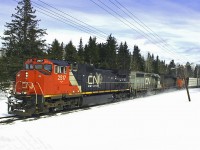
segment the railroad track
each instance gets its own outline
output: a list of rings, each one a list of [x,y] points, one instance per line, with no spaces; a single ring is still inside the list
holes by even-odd
[[[17,115],[13,116],[10,116],[0,117],[0,125],[3,125],[12,124],[16,121],[18,121],[22,120],[24,122],[32,121],[45,118],[51,118],[49,117],[64,115],[76,112],[91,109],[88,107],[84,108],[74,108],[69,110],[65,110],[53,112],[46,114],[41,114],[28,117],[24,117],[16,116]]]
[[[0,117],[0,124],[8,124],[13,122],[17,120],[19,120],[21,119],[15,116],[6,116],[4,117]]]

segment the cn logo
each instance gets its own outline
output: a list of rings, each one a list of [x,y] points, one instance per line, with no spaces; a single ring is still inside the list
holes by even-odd
[[[145,84],[148,85],[150,84],[150,79],[149,78],[145,78]]]
[[[96,73],[96,75],[94,75],[90,74],[88,77],[88,86],[89,84],[91,88],[92,84],[94,88],[95,85],[95,87],[99,87],[99,86],[102,82],[103,78],[101,74]]]

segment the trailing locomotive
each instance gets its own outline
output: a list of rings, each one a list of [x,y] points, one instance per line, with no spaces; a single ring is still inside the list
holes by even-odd
[[[136,96],[137,93],[143,91],[156,90],[161,88],[160,81],[160,76],[156,74],[145,73],[141,72],[133,72],[117,70],[111,70],[97,69],[93,66],[86,64],[70,64],[65,61],[54,60],[44,59],[28,59],[25,63],[25,68],[17,73],[15,83],[13,87],[13,94],[8,99],[8,112],[11,114],[15,114],[21,116],[30,116],[34,114],[46,113],[52,111],[67,109],[78,107],[88,106],[106,103],[128,98]]]

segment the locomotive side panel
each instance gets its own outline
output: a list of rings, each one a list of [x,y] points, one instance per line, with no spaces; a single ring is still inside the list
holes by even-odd
[[[161,84],[163,88],[164,89],[168,88],[172,88],[176,87],[177,83],[177,78],[169,75],[161,75]]]
[[[88,65],[83,64],[79,64],[77,70],[72,72],[77,80],[78,84],[82,87],[82,92],[100,93],[103,92],[113,92],[117,90],[128,89],[128,85],[126,77],[119,77],[119,75],[115,73],[111,70],[96,69],[95,67]]]
[[[132,71],[130,75],[130,84],[133,89],[138,91],[143,90],[148,90],[159,89],[161,88],[160,81],[160,76],[156,74],[150,73],[138,72]]]

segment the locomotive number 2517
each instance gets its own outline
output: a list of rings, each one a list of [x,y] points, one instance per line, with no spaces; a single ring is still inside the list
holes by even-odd
[[[66,79],[66,75],[58,75],[58,80],[60,81],[64,81]]]

